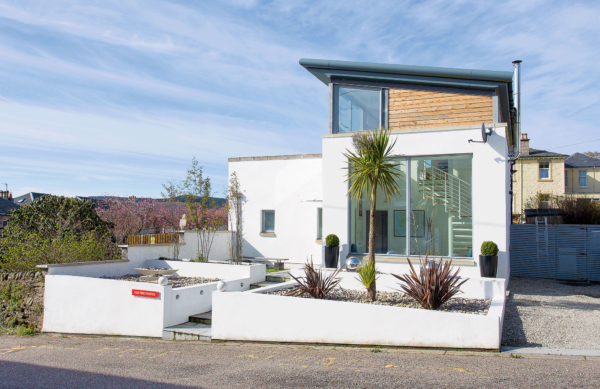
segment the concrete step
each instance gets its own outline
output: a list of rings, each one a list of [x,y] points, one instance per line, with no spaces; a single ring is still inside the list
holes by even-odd
[[[162,339],[165,340],[197,341],[204,341],[211,342],[211,326],[206,324],[189,322],[174,326],[165,328],[164,327]]]
[[[261,282],[250,284],[250,289],[256,289],[268,286],[275,285],[280,283],[282,282],[268,281],[265,281]]]
[[[189,322],[200,323],[210,325],[212,324],[212,311],[208,311],[210,312],[206,312],[190,316],[189,317]]]

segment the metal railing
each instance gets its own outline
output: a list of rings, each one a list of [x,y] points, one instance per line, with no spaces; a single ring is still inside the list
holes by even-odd
[[[472,217],[472,201],[471,197],[472,189],[472,185],[457,177],[431,165],[430,163],[425,161],[419,165],[418,174],[418,180],[420,188],[424,198],[430,198],[433,204],[437,205],[441,204],[445,205],[446,212],[451,212],[456,214],[460,217]]]

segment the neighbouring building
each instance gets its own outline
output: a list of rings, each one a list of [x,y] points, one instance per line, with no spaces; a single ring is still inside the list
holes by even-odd
[[[0,237],[2,236],[3,230],[8,224],[8,218],[10,217],[11,211],[19,208],[19,206],[10,201],[8,192],[4,191],[0,191]]]
[[[544,150],[534,149],[529,147],[529,139],[526,133],[523,133],[521,137],[521,152],[514,166],[513,183],[513,214],[515,218],[524,221],[524,212],[528,200],[539,193],[542,201],[547,202],[543,206],[551,207],[553,197],[565,195],[565,161],[569,156],[564,154],[556,153]]]
[[[34,200],[48,194],[41,193],[31,192],[14,198],[13,201],[16,205],[22,206],[31,204]]]
[[[376,222],[376,258],[380,271],[407,271],[407,259],[417,261],[427,255],[454,259],[454,264],[461,267],[461,275],[479,277],[478,264],[481,244],[489,239],[499,245],[498,277],[508,278],[509,272],[509,227],[511,220],[510,159],[518,153],[520,136],[516,116],[519,95],[513,92],[513,75],[518,80],[518,60],[515,64],[515,72],[457,69],[306,59],[299,62],[329,89],[329,126],[323,129],[321,154],[230,158],[229,173],[237,173],[246,201],[243,208],[245,255],[288,259],[292,263],[303,263],[311,258],[318,264],[322,264],[325,236],[334,233],[340,238],[340,266],[349,256],[366,258],[370,207],[366,196],[357,201],[349,199],[345,152],[352,149],[353,133],[385,127],[392,131],[393,151],[402,174],[398,182],[402,194],[388,201],[378,194]],[[482,123],[491,135],[483,142]]]
[[[565,194],[577,197],[589,198],[593,201],[600,201],[600,159],[591,157],[580,153],[576,153],[565,159],[565,185],[564,190]]]
[[[542,208],[549,208],[553,207],[554,198],[558,196],[571,196],[579,198],[588,198],[594,201],[600,201],[600,159],[591,157],[581,153],[576,153],[570,156],[565,154],[530,148],[527,134],[523,133],[521,139],[521,152],[514,165],[513,182],[513,221],[525,222],[525,211],[528,201],[539,195]]]

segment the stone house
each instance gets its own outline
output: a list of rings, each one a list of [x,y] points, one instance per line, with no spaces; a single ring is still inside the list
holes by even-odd
[[[564,190],[565,194],[578,197],[589,198],[593,201],[600,201],[600,159],[591,157],[581,153],[575,153],[565,160],[565,185]]]
[[[521,137],[521,153],[514,166],[512,189],[513,195],[513,217],[523,217],[527,201],[533,196],[539,193],[541,194],[543,201],[547,201],[547,206],[550,207],[554,196],[562,196],[565,192],[565,160],[570,157],[565,154],[530,148],[528,135],[524,132]]]

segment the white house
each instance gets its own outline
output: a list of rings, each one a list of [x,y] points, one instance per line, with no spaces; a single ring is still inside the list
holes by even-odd
[[[243,209],[245,246],[243,255],[290,259],[289,263],[302,263],[312,257],[315,263],[322,264],[325,235],[336,234],[340,240],[340,267],[348,256],[362,257],[367,255],[369,201],[365,198],[360,201],[349,201],[345,151],[352,150],[352,135],[358,131],[369,131],[381,127],[390,128],[402,176],[399,180],[402,194],[389,202],[378,195],[376,222],[376,260],[381,271],[406,271],[407,258],[418,260],[428,254],[435,257],[453,258],[464,276],[479,276],[478,264],[481,244],[490,239],[499,246],[498,277],[509,278],[509,233],[511,202],[511,162],[517,156],[520,137],[518,103],[519,61],[515,61],[515,71],[490,71],[303,59],[299,63],[329,88],[329,127],[322,136],[322,154],[230,158],[229,173],[236,172],[247,200]],[[490,134],[483,143],[482,122]]]

